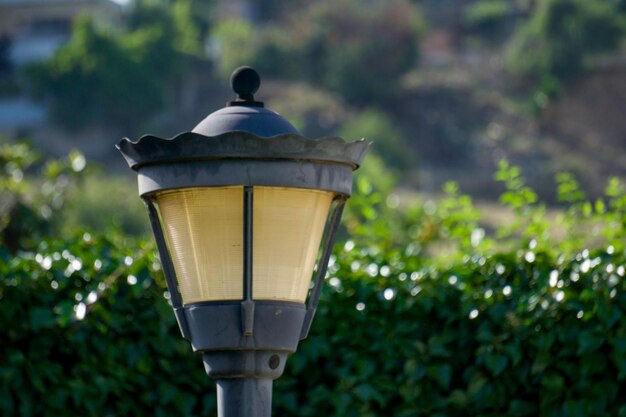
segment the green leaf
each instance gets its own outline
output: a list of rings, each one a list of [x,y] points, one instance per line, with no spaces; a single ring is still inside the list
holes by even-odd
[[[531,374],[537,374],[542,372],[552,363],[552,359],[550,355],[546,353],[545,353],[538,355],[533,362],[531,368]]]
[[[441,365],[429,366],[426,371],[428,376],[432,379],[437,382],[439,386],[443,389],[448,389],[450,385],[451,381],[452,373],[452,369],[450,365],[446,364]]]
[[[500,375],[506,368],[508,364],[508,359],[505,355],[501,354],[490,354],[485,357],[485,364],[490,371],[491,371],[494,376]]]
[[[355,387],[353,391],[359,399],[366,402],[373,401],[377,402],[381,406],[384,402],[384,398],[379,391],[375,389],[372,385],[366,383],[360,384]]]
[[[532,416],[537,414],[537,405],[532,402],[515,399],[510,404],[509,409],[509,413],[514,416]]]
[[[603,200],[601,199],[597,199],[595,203],[595,210],[597,214],[603,214],[606,212],[606,208]]]
[[[620,320],[622,316],[622,312],[618,307],[611,304],[607,304],[603,303],[598,308],[597,314],[600,319],[606,324],[607,328],[610,328]]]
[[[580,333],[578,337],[578,344],[577,355],[581,355],[592,352],[596,351],[605,341],[605,337],[594,332],[590,330],[587,330]]]
[[[30,323],[33,330],[37,331],[54,326],[56,321],[53,313],[50,308],[42,307],[36,307],[32,309],[31,314]]]
[[[470,381],[468,388],[468,394],[473,397],[478,397],[483,389],[486,385],[488,381],[483,375],[478,373],[473,375]]]
[[[463,407],[467,405],[468,401],[467,395],[464,391],[457,389],[450,394],[449,399],[450,403],[458,407]]]
[[[556,372],[548,372],[541,378],[541,383],[543,387],[552,392],[561,393],[564,387],[565,383],[564,378]]]
[[[585,417],[589,415],[591,410],[590,409],[587,402],[583,400],[578,400],[568,399],[563,406],[563,411],[564,415],[568,416],[577,417]],[[603,414],[601,407],[595,411],[599,414]],[[599,402],[596,402],[595,406],[599,405]]]

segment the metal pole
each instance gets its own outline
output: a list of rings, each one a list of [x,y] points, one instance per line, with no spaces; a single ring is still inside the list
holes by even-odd
[[[269,379],[245,378],[226,378],[217,380],[218,417],[271,417],[272,389],[273,381]]]

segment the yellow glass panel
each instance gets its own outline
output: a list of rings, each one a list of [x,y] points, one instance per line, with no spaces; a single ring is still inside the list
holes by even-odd
[[[253,299],[259,299],[304,302],[307,295],[314,266],[327,217],[334,194],[326,191],[271,187],[254,187],[253,234]]]
[[[241,300],[243,296],[243,187],[216,187],[214,188],[196,188],[167,191],[157,194],[156,199],[161,216],[165,233],[178,281],[179,287],[184,304],[203,301],[222,300]]]

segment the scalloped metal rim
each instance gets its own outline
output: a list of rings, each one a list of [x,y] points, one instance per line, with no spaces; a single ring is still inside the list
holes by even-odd
[[[371,144],[363,139],[353,142],[348,142],[338,137],[327,137],[311,139],[295,134],[283,134],[268,138],[263,138],[247,132],[234,131],[215,136],[206,136],[192,132],[185,132],[169,139],[160,138],[152,135],[146,135],[134,142],[125,137],[116,146],[132,169],[137,170],[143,166],[177,161],[192,160],[235,159],[282,159],[343,164],[351,166],[353,170],[359,167]]]

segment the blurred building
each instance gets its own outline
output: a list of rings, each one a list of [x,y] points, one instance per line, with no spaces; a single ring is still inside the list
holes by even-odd
[[[17,66],[30,62],[43,60],[49,57],[70,38],[73,22],[81,15],[92,15],[96,21],[109,22],[115,22],[119,20],[121,13],[121,5],[111,0],[0,0],[0,42],[7,54],[6,58],[10,64]]]

